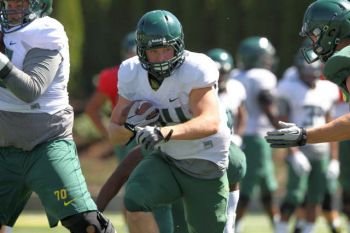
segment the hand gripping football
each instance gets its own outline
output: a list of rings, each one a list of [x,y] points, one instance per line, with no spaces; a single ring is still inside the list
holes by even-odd
[[[135,127],[136,126],[142,127],[147,126],[147,125],[152,126],[156,125],[159,121],[160,116],[159,111],[151,102],[142,100],[138,100],[140,101],[134,101],[123,110],[122,115],[124,117],[126,117],[125,123]]]

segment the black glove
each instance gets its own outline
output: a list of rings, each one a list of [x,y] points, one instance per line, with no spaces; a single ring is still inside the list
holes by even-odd
[[[11,71],[13,67],[13,66],[8,57],[4,54],[0,52],[0,79],[2,80],[6,78],[7,76]]]

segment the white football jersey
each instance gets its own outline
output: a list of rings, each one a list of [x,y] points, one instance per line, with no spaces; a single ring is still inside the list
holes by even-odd
[[[258,68],[254,68],[247,71],[243,71],[237,72],[234,78],[241,82],[244,86],[247,94],[246,103],[246,107],[248,115],[247,123],[246,128],[245,135],[258,135],[263,136],[269,131],[273,130],[273,126],[269,121],[265,114],[262,110],[258,102],[258,96],[261,91],[267,90],[274,94],[276,89],[277,79],[275,75],[270,71],[266,69]]]
[[[302,81],[298,78],[291,78],[280,82],[278,85],[278,95],[289,103],[290,111],[289,121],[294,123],[301,127],[308,128],[325,124],[326,122],[325,114],[332,111],[332,108],[338,99],[339,95],[338,87],[334,84],[326,80],[317,80],[315,88],[310,88]],[[329,143],[320,143],[318,144],[308,144],[300,149],[311,152],[326,153],[329,151]],[[310,154],[309,152],[304,154]]]
[[[54,50],[58,50],[62,57],[62,61],[54,79],[43,95],[33,102],[29,104],[19,99],[5,88],[0,87],[0,110],[15,112],[20,112],[37,113],[44,112],[52,114],[66,108],[69,105],[67,87],[69,76],[70,63],[69,58],[69,54],[68,39],[63,27],[58,21],[50,17],[43,17],[35,20],[26,26],[14,32],[4,34],[4,40],[7,55],[10,59],[14,66],[22,70],[23,62],[25,57],[29,50],[36,48]]]
[[[226,84],[226,90],[224,93],[220,93],[219,96],[220,100],[226,108],[227,109],[231,110],[233,114],[237,113],[238,107],[245,101],[246,97],[246,92],[244,87],[242,83],[234,79],[229,79]]]
[[[332,113],[333,113],[333,117],[336,118],[340,117],[341,116],[349,113],[350,111],[350,106],[348,102],[346,102],[340,101],[342,102],[337,102],[337,104],[336,104]]]
[[[246,97],[246,92],[244,87],[242,83],[234,79],[230,78],[226,83],[226,91],[219,94],[219,97],[221,102],[224,106],[226,110],[226,111],[230,111],[230,114],[232,114],[233,120],[233,124],[236,119],[234,119],[234,117],[237,113],[239,107],[245,101]],[[240,136],[236,135],[234,131],[233,125],[232,125],[231,132],[231,139],[235,144],[239,146],[241,145],[241,141]]]
[[[203,54],[185,51],[185,62],[169,77],[165,78],[158,90],[153,90],[150,85],[147,72],[141,65],[137,56],[124,61],[121,65],[119,71],[118,89],[120,95],[129,100],[146,100],[155,104],[161,111],[162,119],[169,125],[185,122],[193,117],[189,107],[189,97],[190,93],[193,89],[211,86],[217,86],[217,83],[219,74],[215,63],[207,56]],[[175,159],[188,159],[193,158],[209,160],[217,164],[221,167],[227,167],[228,161],[228,152],[230,137],[230,132],[227,126],[227,118],[223,107],[221,110],[221,124],[219,132],[213,135],[197,140],[173,140],[161,145],[161,150]]]
[[[291,66],[287,68],[282,75],[282,77],[280,81],[280,82],[283,81],[291,81],[297,79],[298,79],[298,71],[296,66]]]

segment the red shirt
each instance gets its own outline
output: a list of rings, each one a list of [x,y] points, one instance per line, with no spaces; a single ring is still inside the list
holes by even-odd
[[[118,74],[119,65],[114,67],[106,68],[101,71],[99,75],[98,81],[97,90],[107,96],[108,98],[111,102],[113,107],[116,105],[118,97],[118,90],[117,86]]]

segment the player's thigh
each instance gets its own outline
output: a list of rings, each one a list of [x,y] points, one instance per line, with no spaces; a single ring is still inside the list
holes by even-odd
[[[246,157],[247,168],[246,173],[244,177],[240,183],[240,191],[243,196],[251,197],[254,192],[254,188],[257,186],[261,186],[263,181],[270,189],[270,186],[272,190],[277,183],[274,176],[273,163],[271,156],[271,149],[269,145],[263,137],[253,135],[249,136],[243,136],[243,151]],[[268,178],[269,183],[266,183],[266,174],[271,174]]]
[[[270,146],[263,137],[256,135],[247,135],[249,136],[244,136],[243,139],[242,149],[246,157],[246,159],[248,166],[248,170],[250,165],[252,166],[256,169],[260,169],[265,166],[265,162],[271,161],[272,157],[272,151]]]
[[[287,180],[285,200],[286,203],[297,205],[302,203],[304,199],[305,195],[307,189],[308,175],[300,175],[296,173],[290,164],[287,164]]]
[[[21,150],[14,148],[6,147],[8,148],[0,148],[0,215],[0,224],[11,226],[13,226],[28,200],[31,194],[31,191],[25,183],[26,172],[22,165],[25,163],[27,157],[25,152]]]
[[[57,223],[57,221],[71,215],[91,210],[96,210],[96,206],[91,197],[86,185],[84,177],[82,173],[79,160],[77,155],[75,143],[73,141],[65,140],[58,140],[48,143],[46,143],[36,147],[32,152],[27,164],[26,165],[29,171],[26,179],[28,184],[38,195],[46,210],[49,215],[50,224],[51,226]]]
[[[134,170],[127,182],[125,190],[124,200],[126,208],[130,211],[150,211],[158,205],[170,203],[181,197],[181,189],[172,172],[172,169],[170,164],[162,158],[163,155],[159,153],[154,153],[145,157]]]
[[[189,176],[177,170],[176,177],[183,190],[183,199],[185,214],[188,225],[189,232],[212,233],[222,233],[226,222],[226,212],[228,192],[228,182],[226,172],[222,177],[215,179],[200,179]]]
[[[327,187],[327,177],[328,159],[324,158],[323,159],[313,160],[309,161],[311,162],[312,169],[309,176],[307,195],[307,203],[315,204],[319,204],[323,202],[324,197]]]
[[[277,186],[278,186],[275,174],[274,165],[272,160],[269,160],[264,164],[262,174],[263,174],[260,183],[260,187],[262,195],[264,196],[264,194],[269,194],[277,190]]]
[[[229,184],[233,184],[237,183],[242,180],[246,173],[247,166],[246,161],[245,155],[241,149],[237,146],[235,144],[231,143],[229,150],[229,164],[227,172],[228,180],[229,180]]]

